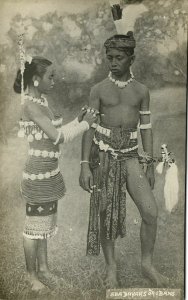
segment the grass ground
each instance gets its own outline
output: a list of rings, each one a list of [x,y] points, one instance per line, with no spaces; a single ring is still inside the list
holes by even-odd
[[[104,259],[102,254],[97,257],[85,257],[89,204],[88,194],[82,191],[78,184],[80,151],[80,140],[78,139],[63,148],[63,156],[60,161],[61,170],[64,175],[67,188],[66,196],[59,203],[59,234],[49,241],[49,263],[52,270],[57,274],[61,274],[67,283],[47,295],[39,297],[31,293],[25,280],[25,265],[22,244],[22,231],[24,220],[25,206],[19,192],[19,183],[26,154],[27,145],[24,141],[13,136],[8,139],[8,145],[1,146],[0,189],[1,194],[0,211],[0,222],[1,226],[0,239],[0,299],[25,300],[33,299],[58,300],[100,300],[105,299],[105,288],[103,282],[105,271]],[[151,95],[151,109],[154,115],[153,120],[154,144],[155,154],[159,154],[160,145],[165,142],[175,154],[179,170],[179,181],[180,185],[179,202],[174,212],[170,214],[165,210],[163,192],[164,178],[156,174],[156,183],[154,192],[159,208],[158,230],[154,256],[154,262],[159,271],[170,278],[169,288],[183,288],[184,280],[184,204],[185,196],[184,192],[185,164],[185,90],[178,88],[166,88],[157,91],[153,91]],[[139,287],[153,287],[150,282],[142,277],[140,267],[140,251],[139,230],[141,221],[138,212],[131,199],[127,196],[127,238],[117,240],[116,251],[118,262],[119,276],[122,287],[128,288]]]

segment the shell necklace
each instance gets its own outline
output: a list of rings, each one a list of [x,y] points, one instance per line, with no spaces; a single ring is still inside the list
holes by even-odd
[[[28,100],[43,106],[48,107],[48,102],[46,98],[42,95],[41,94],[41,98],[37,98],[29,95],[25,95],[25,100]]]
[[[119,87],[120,88],[125,88],[129,83],[133,81],[134,77],[134,76],[131,70],[130,71],[130,75],[131,75],[130,79],[126,80],[128,81],[123,81],[115,80],[112,76],[112,72],[110,71],[108,76],[109,80]]]

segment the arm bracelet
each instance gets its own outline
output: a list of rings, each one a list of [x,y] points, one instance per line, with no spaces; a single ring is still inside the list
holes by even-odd
[[[97,123],[93,123],[91,126],[91,128],[92,128],[96,129],[98,125]]]
[[[141,129],[151,129],[152,127],[151,123],[147,123],[149,124],[142,124],[138,127]]]
[[[149,111],[139,111],[140,115],[150,115],[152,113]]]
[[[85,160],[81,161],[80,160],[80,165],[84,163],[88,163],[89,165],[89,161]]]
[[[57,145],[60,139],[61,135],[61,131],[58,131],[58,134],[56,140],[56,141],[52,144]]]
[[[65,143],[71,141],[77,136],[81,134],[89,129],[89,125],[88,122],[84,121],[80,121],[82,122],[78,122],[78,124],[76,126],[71,122],[61,127],[61,132],[63,133],[64,137],[64,141]]]

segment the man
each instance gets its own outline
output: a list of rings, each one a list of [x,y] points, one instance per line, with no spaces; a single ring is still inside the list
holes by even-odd
[[[88,236],[88,243],[87,254],[99,254],[101,242],[107,268],[107,280],[111,288],[117,286],[116,264],[114,254],[114,248],[115,240],[118,236],[125,237],[126,192],[126,188],[141,214],[142,221],[140,232],[141,246],[141,262],[142,272],[153,281],[156,286],[163,286],[167,284],[168,280],[155,269],[152,262],[157,226],[157,206],[151,190],[154,186],[154,168],[152,163],[149,164],[145,174],[138,160],[137,127],[139,120],[142,141],[144,150],[147,155],[147,161],[152,161],[153,151],[152,131],[150,121],[149,100],[149,91],[144,85],[136,81],[130,69],[135,57],[134,56],[135,40],[132,32],[128,32],[127,35],[116,35],[108,39],[104,45],[106,49],[106,55],[110,72],[108,77],[94,86],[91,90],[89,106],[100,111],[100,123],[89,130],[84,134],[82,144],[82,155],[80,179],[80,184],[83,189],[91,193],[90,214]]]

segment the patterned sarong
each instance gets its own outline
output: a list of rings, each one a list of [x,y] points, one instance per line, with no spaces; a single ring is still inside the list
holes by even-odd
[[[124,237],[126,233],[126,221],[125,223],[126,215],[126,160],[134,157],[138,157],[137,140],[136,129],[126,129],[123,127],[111,127],[105,128],[100,125],[100,130],[96,130],[92,146],[91,153],[90,162],[95,187],[90,199],[90,209],[89,222],[87,246],[87,254],[96,255],[100,254],[100,214],[103,213],[105,217],[104,226],[106,239],[114,240],[119,236]]]

